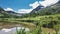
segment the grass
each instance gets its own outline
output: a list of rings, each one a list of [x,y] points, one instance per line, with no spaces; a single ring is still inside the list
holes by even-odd
[[[45,15],[45,16],[27,17],[27,18],[0,18],[0,24],[3,25],[4,23],[7,23],[8,25],[11,26],[11,24],[20,24],[20,25],[23,25],[24,27],[27,27],[31,29],[31,31],[34,30],[36,28],[36,25],[41,24],[42,32],[43,34],[45,33],[48,34],[49,33],[49,34],[55,34],[57,30],[59,30],[58,26],[60,27],[59,25],[60,25],[60,14],[55,14],[55,15]],[[56,24],[52,24],[56,22]],[[51,27],[53,26],[53,28],[50,28]],[[42,26],[45,25],[45,27]],[[3,24],[1,24],[2,22]],[[6,25],[6,24],[5,25]],[[10,24],[10,25],[9,24]],[[59,25],[58,24],[59,24]],[[47,27],[46,27],[47,26]],[[48,28],[49,27],[49,28]]]

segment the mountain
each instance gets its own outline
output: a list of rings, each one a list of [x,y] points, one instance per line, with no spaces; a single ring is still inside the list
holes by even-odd
[[[40,5],[39,6],[32,10],[31,13],[38,11],[44,7]]]
[[[60,13],[60,0],[59,2],[55,4],[44,8],[44,7],[40,5],[31,11],[31,13],[24,15],[26,14],[17,13],[13,11],[7,11],[3,10],[0,6],[0,14],[4,14],[2,15],[7,16],[7,15],[10,16],[8,15],[13,16],[23,16],[21,15],[25,16],[23,15],[27,16],[25,15],[29,16],[33,16],[42,15],[47,15],[56,14]]]
[[[44,6],[39,6],[36,8],[32,10],[30,14],[34,14],[33,13],[36,15],[46,15],[44,14],[48,15],[53,14],[60,13],[60,1],[55,4],[50,6],[48,6],[44,8],[40,8]]]
[[[7,13],[12,14],[16,13],[17,12],[11,11],[6,11]]]
[[[9,14],[17,16],[22,16],[22,14],[14,12],[15,11],[4,11],[7,12]]]
[[[7,18],[14,17],[18,17],[22,15],[22,14],[17,13],[13,11],[6,11],[2,8],[0,6],[0,18]]]

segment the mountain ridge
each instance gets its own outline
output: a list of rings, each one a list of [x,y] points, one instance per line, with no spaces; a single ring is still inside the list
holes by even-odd
[[[38,8],[38,10],[36,10],[36,8],[32,10],[31,13],[37,13],[44,10],[43,9],[46,9],[46,10],[52,10],[53,7],[53,10],[54,10],[54,7],[59,8],[60,7],[60,1],[53,5],[50,6],[48,6],[44,8],[41,8],[42,7]],[[40,7],[38,6],[38,7]],[[42,6],[43,7],[43,6]],[[50,9],[49,9],[50,8]]]
[[[41,9],[45,9],[45,8],[53,6],[57,4],[60,4],[60,1],[56,2],[58,3],[45,7],[40,5],[31,11],[31,13],[36,12],[37,10],[37,12],[41,10]],[[40,7],[39,8],[39,6],[40,6]],[[44,8],[41,8],[42,7]]]

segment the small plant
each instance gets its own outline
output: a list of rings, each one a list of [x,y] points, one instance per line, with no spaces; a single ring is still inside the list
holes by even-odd
[[[22,27],[19,31],[16,27],[16,34],[26,34],[26,33],[25,29],[22,29]]]

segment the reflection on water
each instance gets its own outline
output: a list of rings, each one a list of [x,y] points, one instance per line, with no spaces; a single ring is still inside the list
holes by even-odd
[[[0,30],[0,34],[14,34],[15,31],[16,33],[16,27],[8,29],[4,28]],[[18,30],[23,29],[24,29],[24,27],[17,27]],[[28,27],[27,29],[26,27],[25,30],[26,32],[29,31]]]
[[[58,33],[59,34],[60,34],[60,29]]]

